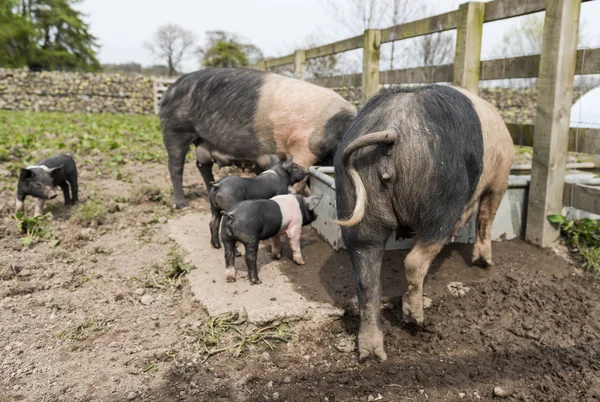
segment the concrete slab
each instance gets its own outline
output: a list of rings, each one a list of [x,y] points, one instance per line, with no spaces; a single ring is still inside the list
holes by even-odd
[[[343,314],[343,310],[330,304],[308,300],[294,289],[294,285],[280,269],[282,263],[271,260],[267,242],[262,242],[258,257],[259,274],[262,284],[252,286],[248,280],[246,264],[243,257],[236,258],[237,279],[236,283],[227,283],[225,277],[225,267],[223,249],[215,250],[210,244],[210,236],[208,228],[210,218],[209,214],[189,213],[168,221],[170,237],[189,253],[187,257],[196,267],[188,276],[194,297],[203,304],[208,313],[212,316],[227,312],[246,310],[249,322],[262,323],[278,320],[311,320],[320,321],[337,318]],[[242,253],[244,246],[240,246]]]

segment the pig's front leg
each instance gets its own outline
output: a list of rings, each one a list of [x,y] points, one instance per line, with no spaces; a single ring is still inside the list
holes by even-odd
[[[271,253],[271,257],[276,260],[279,260],[281,257],[281,244],[280,235],[278,232],[278,234],[273,237],[272,236],[271,242],[272,246]]]
[[[24,212],[24,197],[22,198],[18,196],[17,196],[15,208],[15,213]]]
[[[302,256],[301,249],[301,225],[296,225],[292,227],[287,231],[288,238],[289,236],[290,247],[292,250],[293,256],[293,260],[296,264],[300,265],[304,265],[305,263]]]
[[[222,239],[224,248],[226,267],[225,274],[226,272],[226,278],[227,282],[236,282],[235,256],[236,258],[236,244],[235,240],[231,241],[231,240]]]
[[[45,203],[46,200],[41,198],[36,198],[35,209],[34,217],[42,216]]]

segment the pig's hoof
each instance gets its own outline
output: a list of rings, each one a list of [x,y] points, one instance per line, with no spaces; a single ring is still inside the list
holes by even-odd
[[[402,303],[403,321],[408,324],[415,324],[421,326],[424,322],[424,318],[423,303],[418,304],[415,300],[411,301],[409,295],[405,294],[402,299]]]
[[[176,209],[184,209],[188,207],[188,205],[187,201],[183,200],[176,200],[173,205],[173,208]]]
[[[383,342],[383,334],[379,329],[378,331],[365,334],[359,334],[358,341],[359,361],[365,361],[370,355],[376,358],[382,362],[387,359],[387,355],[384,349]]]
[[[261,279],[255,278],[257,279],[250,279],[251,286],[252,285],[258,285],[262,283],[260,280]]]
[[[281,259],[282,255],[281,252],[277,253],[273,253],[272,251],[271,255],[272,259],[277,260]]]
[[[305,265],[305,263],[302,256],[293,256],[293,261],[298,265]]]
[[[484,268],[489,268],[493,266],[493,261],[492,263],[491,259],[492,258],[488,259],[482,256],[474,256],[472,260],[472,265],[477,266]]]
[[[241,257],[242,255],[242,253],[238,250],[236,248],[236,257]]]
[[[212,247],[216,249],[220,249],[221,248],[221,244],[219,242],[211,241],[211,243]]]
[[[236,282],[236,271],[234,267],[228,267],[225,272],[226,274],[226,281],[229,282]]]

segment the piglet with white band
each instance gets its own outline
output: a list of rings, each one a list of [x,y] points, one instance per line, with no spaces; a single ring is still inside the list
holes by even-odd
[[[291,156],[285,162],[272,158],[272,168],[255,177],[247,178],[235,176],[229,176],[212,183],[209,189],[209,198],[211,210],[211,221],[209,225],[211,236],[211,244],[216,248],[220,248],[219,235],[219,228],[221,221],[221,211],[228,210],[238,203],[245,200],[268,199],[277,195],[287,194],[292,185],[304,179],[307,175],[306,169],[294,163]]]
[[[317,216],[314,210],[320,201],[322,196],[303,197],[297,194],[277,195],[269,200],[253,200],[240,202],[229,210],[221,212],[224,217],[221,232],[221,239],[224,244],[226,268],[226,278],[229,283],[236,280],[235,260],[236,252],[235,246],[237,240],[245,245],[245,258],[251,284],[260,284],[256,263],[259,241],[272,238],[272,257],[278,260],[281,256],[280,234],[285,232],[289,238],[294,262],[300,265],[304,264],[300,246],[301,228],[313,222]]]
[[[60,154],[51,157],[36,164],[21,169],[20,175],[17,187],[16,212],[24,212],[24,198],[29,195],[36,198],[35,216],[42,215],[44,205],[46,200],[56,198],[57,195],[54,189],[56,186],[60,186],[63,192],[65,206],[76,205],[78,198],[77,169],[73,159],[70,155]]]

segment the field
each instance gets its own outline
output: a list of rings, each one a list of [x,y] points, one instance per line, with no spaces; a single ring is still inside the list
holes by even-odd
[[[169,237],[168,220],[208,212],[207,194],[193,163],[186,164],[184,183],[191,207],[184,211],[172,211],[170,185],[158,119],[153,116],[90,115],[0,112],[0,401],[274,401],[391,401],[494,400],[494,389],[514,401],[591,401],[600,399],[600,282],[559,251],[537,249],[519,240],[494,244],[495,266],[487,270],[467,266],[469,247],[457,245],[443,250],[428,275],[426,293],[434,301],[426,313],[426,326],[419,330],[401,323],[400,296],[405,288],[401,251],[385,255],[383,321],[388,361],[359,363],[353,348],[359,320],[352,306],[354,287],[346,254],[334,252],[307,229],[302,244],[307,265],[300,268],[284,257],[280,271],[310,300],[332,303],[347,310],[342,319],[329,322],[273,322],[257,328],[246,323],[242,314],[210,318],[194,298],[187,278],[194,269],[223,269],[193,266],[185,252]],[[70,209],[62,206],[62,195],[47,204],[49,216],[35,220],[13,217],[18,168],[59,152],[70,152],[77,158],[80,180],[80,205]],[[449,281],[462,281],[464,294],[455,297],[447,288]],[[33,216],[33,201],[26,200],[26,215]]]

